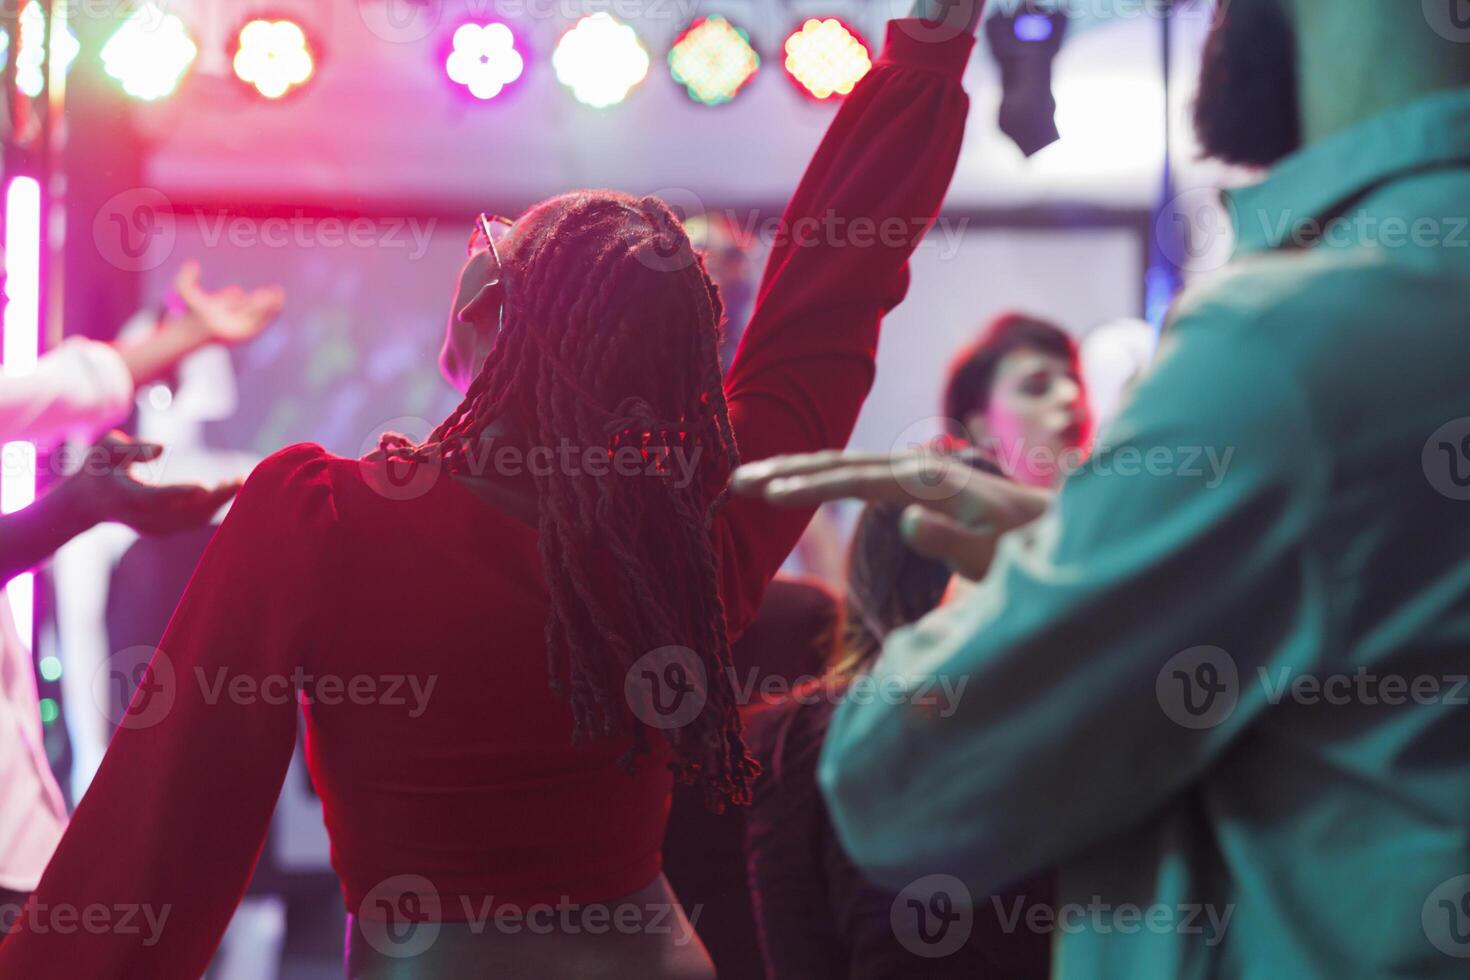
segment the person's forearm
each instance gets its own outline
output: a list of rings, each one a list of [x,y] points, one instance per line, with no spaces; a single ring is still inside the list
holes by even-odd
[[[159,328],[141,336],[118,341],[115,346],[131,373],[135,386],[141,387],[167,376],[186,357],[211,341],[210,334],[198,320],[188,315],[168,314]]]
[[[32,505],[9,515],[0,516],[0,584],[5,582],[42,562],[61,546],[96,523],[70,492],[67,484],[63,484],[54,491],[45,495]]]

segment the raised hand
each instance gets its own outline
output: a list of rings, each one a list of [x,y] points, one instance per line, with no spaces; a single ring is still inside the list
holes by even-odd
[[[279,286],[256,289],[248,292],[237,286],[229,286],[214,292],[204,289],[200,282],[201,274],[199,263],[190,261],[183,266],[175,279],[174,287],[190,316],[212,341],[232,345],[248,341],[259,335],[281,312],[285,299],[284,292]]]

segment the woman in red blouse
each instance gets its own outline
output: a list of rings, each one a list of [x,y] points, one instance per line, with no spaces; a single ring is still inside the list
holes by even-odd
[[[310,444],[283,450],[257,468],[201,561],[101,767],[31,902],[0,950],[0,977],[193,978],[201,974],[252,872],[296,737],[298,702],[305,708],[307,759],[319,793],[350,920],[347,964],[350,976],[710,977],[708,959],[660,872],[660,845],[674,777],[698,782],[712,806],[745,802],[751,777],[726,669],[729,647],[811,515],[723,497],[737,448],[743,460],[844,446],[872,379],[880,319],[907,291],[907,259],[939,207],[957,159],[968,102],[958,82],[971,49],[974,16],[942,25],[894,21],[883,56],[842,105],[789,207],[761,286],[757,308],[722,391],[718,378],[718,297],[677,220],[659,200],[583,191],[541,203],[500,233],[483,218],[461,280],[442,365],[468,386],[464,403],[419,447],[397,438],[363,461],[337,458]]]

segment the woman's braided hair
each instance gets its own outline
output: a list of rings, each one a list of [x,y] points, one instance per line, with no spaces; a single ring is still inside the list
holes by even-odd
[[[718,358],[722,310],[718,292],[677,216],[661,200],[606,191],[580,191],[550,199],[528,212],[512,253],[503,256],[504,325],[485,364],[459,406],[420,446],[388,435],[382,447],[394,456],[436,457],[450,473],[466,470],[465,448],[476,443],[490,424],[505,420],[528,447],[564,445],[633,453],[655,474],[631,476],[612,468],[594,476],[581,467],[532,469],[539,512],[539,550],[551,602],[545,633],[551,686],[572,706],[575,743],[622,734],[635,739],[626,761],[647,750],[647,733],[624,696],[627,671],[644,654],[669,646],[685,647],[700,659],[708,687],[705,704],[691,723],[664,731],[680,781],[701,783],[711,808],[749,801],[749,783],[759,770],[746,753],[730,677],[729,644],[711,535],[712,516],[728,495],[729,475],[740,462],[726,407]],[[668,458],[674,451],[694,462],[695,480],[678,487]]]

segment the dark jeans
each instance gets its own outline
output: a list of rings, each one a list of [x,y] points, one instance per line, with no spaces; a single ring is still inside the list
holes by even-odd
[[[28,893],[15,892],[0,887],[0,937],[6,935],[13,927],[20,915],[28,897]]]

